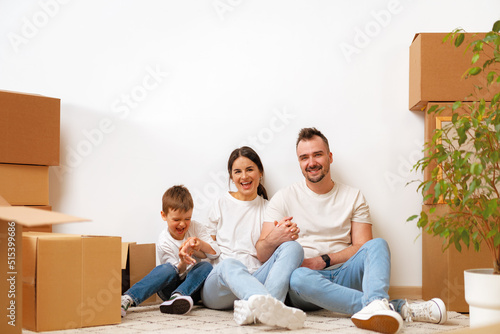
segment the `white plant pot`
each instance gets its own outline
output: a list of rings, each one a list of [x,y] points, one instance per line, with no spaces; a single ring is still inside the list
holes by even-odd
[[[469,305],[470,325],[471,328],[481,327],[500,322],[500,275],[493,275],[493,269],[473,269],[464,271],[464,277],[465,299]]]

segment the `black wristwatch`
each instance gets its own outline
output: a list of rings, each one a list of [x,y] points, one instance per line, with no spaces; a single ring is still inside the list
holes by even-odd
[[[326,265],[325,268],[328,268],[330,265],[330,259],[329,255],[325,254],[323,255],[321,255],[321,256],[324,261]]]

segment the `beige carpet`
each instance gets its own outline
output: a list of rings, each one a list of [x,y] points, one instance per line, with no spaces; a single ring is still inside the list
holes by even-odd
[[[259,324],[246,326],[238,326],[233,320],[233,311],[215,311],[196,305],[188,315],[168,315],[160,313],[158,305],[148,306],[131,308],[121,324],[70,330],[46,332],[67,334],[82,333],[114,333],[119,334],[146,333],[224,333],[228,334],[268,332],[275,333],[285,332],[292,333],[319,333],[326,332],[347,333],[371,333],[371,332],[359,329],[354,326],[349,317],[322,310],[308,313],[304,328],[299,330],[291,331]],[[420,322],[406,323],[402,333],[408,334],[413,333],[425,334],[447,332],[469,327],[469,316],[453,312],[448,312],[448,322],[443,325],[436,325]],[[29,331],[23,331],[23,333],[34,333]]]

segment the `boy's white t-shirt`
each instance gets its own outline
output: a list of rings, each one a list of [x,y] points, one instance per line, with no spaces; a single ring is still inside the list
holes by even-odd
[[[369,207],[362,193],[357,189],[336,182],[332,190],[325,194],[317,194],[308,188],[304,179],[298,182],[278,191],[269,202],[264,219],[267,222],[279,221],[286,216],[293,216],[292,221],[296,223],[300,229],[298,241],[304,248],[305,258],[310,258],[343,250],[351,245],[351,222],[364,223],[371,223]]]
[[[237,259],[243,263],[251,273],[257,270],[262,264],[257,258],[257,252],[255,246],[260,236],[265,211],[268,201],[259,195],[253,201],[242,201],[235,198],[228,192],[215,201],[214,205],[210,211],[207,224],[210,235],[215,235],[221,252],[220,257],[213,263],[217,263],[227,258],[233,258]]]
[[[161,264],[167,263],[167,262],[177,267],[180,261],[179,253],[179,249],[186,239],[190,237],[196,237],[210,244],[210,245],[216,253],[215,255],[210,254],[206,254],[208,259],[213,260],[217,258],[220,254],[220,250],[216,242],[212,238],[204,225],[192,219],[190,225],[183,239],[181,240],[174,239],[169,232],[168,227],[161,233],[160,233],[157,245],[157,255]],[[200,262],[198,258],[196,262]]]

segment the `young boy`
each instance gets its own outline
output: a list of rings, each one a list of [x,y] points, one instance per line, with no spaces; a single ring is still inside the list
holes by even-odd
[[[123,318],[128,308],[140,304],[156,292],[164,301],[160,306],[161,313],[178,314],[186,314],[192,309],[193,303],[200,299],[200,290],[206,278],[212,269],[212,265],[208,262],[200,262],[199,259],[204,258],[214,259],[218,257],[220,252],[216,242],[211,238],[203,225],[191,219],[193,208],[193,201],[188,189],[180,185],[169,188],[163,195],[163,204],[161,214],[162,219],[167,222],[167,228],[160,234],[157,246],[157,253],[161,264],[155,268],[146,276],[125,292],[121,299],[121,314]]]

